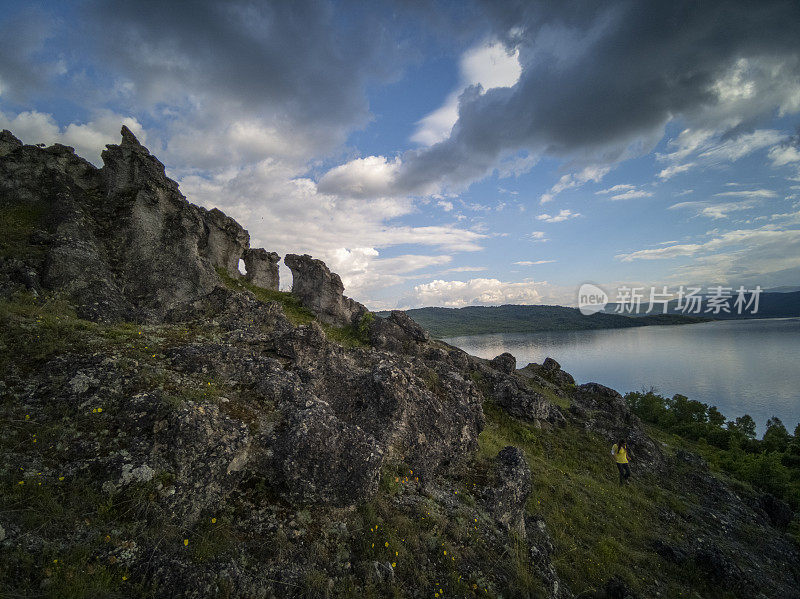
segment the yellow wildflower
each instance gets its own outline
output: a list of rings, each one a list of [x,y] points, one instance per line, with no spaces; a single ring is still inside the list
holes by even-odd
[[[186,539],[185,538],[183,542],[184,546],[188,546],[189,542],[189,541],[190,540]]]
[[[216,522],[216,518],[214,517],[212,517],[211,522],[213,524],[217,523]]]

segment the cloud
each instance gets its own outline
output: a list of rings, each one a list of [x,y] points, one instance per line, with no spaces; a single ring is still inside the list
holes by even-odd
[[[715,203],[698,201],[696,202],[683,202],[674,204],[669,207],[671,209],[690,209],[694,210],[696,215],[716,219],[727,218],[731,212],[742,211],[752,209],[759,205],[758,199],[737,202]]]
[[[674,165],[666,168],[660,171],[657,176],[662,180],[666,180],[671,178],[676,175],[687,171],[696,166],[697,163],[691,162],[686,164],[678,165]]]
[[[478,45],[465,52],[460,61],[460,75],[461,83],[458,89],[450,94],[443,105],[417,122],[415,132],[411,137],[411,141],[428,146],[444,140],[450,135],[453,125],[457,122],[459,97],[467,87],[479,85],[483,91],[495,88],[513,86],[519,78],[521,70],[518,60],[518,51],[509,51],[500,43],[495,40]]]
[[[756,199],[765,199],[777,197],[778,195],[775,191],[764,189],[758,189],[754,190],[745,190],[722,192],[714,194],[717,197],[738,197]]]
[[[657,154],[657,160],[673,162],[674,164],[662,170],[658,175],[660,179],[665,180],[694,168],[706,168],[734,162],[756,151],[775,144],[783,138],[783,134],[776,130],[757,130],[750,132],[728,132],[724,130],[716,131],[708,129],[684,129],[677,138],[670,141],[668,145],[671,151],[665,154]],[[686,163],[687,158],[693,159]]]
[[[352,198],[379,197],[392,194],[392,184],[397,175],[400,164],[399,158],[389,162],[384,156],[371,156],[366,158],[356,159],[328,171],[319,181],[319,190],[323,193],[330,193]]]
[[[613,201],[625,200],[643,198],[648,197],[652,197],[653,193],[648,191],[642,190],[630,190],[622,193],[613,195],[609,199]]]
[[[557,260],[539,260],[537,261],[521,261],[513,262],[514,265],[525,266],[531,266],[551,263],[555,263]]]
[[[181,114],[178,129],[214,130],[218,122],[240,121],[254,123],[290,147],[303,145],[306,156],[329,150],[343,142],[351,128],[364,126],[371,118],[365,92],[366,81],[394,78],[408,56],[398,36],[386,35],[378,7],[364,7],[343,19],[332,4],[319,0],[301,0],[289,3],[255,3],[242,0],[220,3],[209,0],[193,1],[190,6],[146,0],[136,4],[95,0],[82,5],[85,26],[77,29],[73,52],[81,50],[98,60],[94,68],[111,75],[130,100],[158,111],[166,107]],[[399,32],[407,13],[398,11],[396,24]]]
[[[597,195],[606,194],[615,194],[635,189],[635,186],[630,184],[619,184],[607,189],[601,190],[596,192]]]
[[[409,295],[403,298],[402,302],[412,306],[429,306],[460,307],[472,305],[529,304],[540,303],[542,296],[539,287],[543,284],[538,284],[531,280],[520,282],[506,282],[491,278],[479,278],[466,281],[454,281],[436,280],[414,286]]]
[[[580,213],[575,213],[568,209],[561,209],[557,215],[542,214],[538,215],[535,219],[549,223],[553,223],[562,222],[574,218],[581,216]]]
[[[548,239],[545,232],[541,231],[533,231],[528,237],[535,242],[544,242],[548,241]]]
[[[445,212],[449,212],[453,210],[453,203],[449,201],[437,201],[437,206],[441,207]]]
[[[712,163],[730,162],[735,161],[757,150],[773,145],[783,138],[783,134],[775,130],[758,130],[751,133],[742,134],[734,137],[730,137],[718,144],[698,154],[699,159]]]
[[[479,272],[484,271],[489,269],[487,267],[479,266],[463,266],[459,267],[455,267],[447,269],[442,272],[454,272],[452,273],[461,272]]]
[[[403,190],[434,182],[445,187],[462,187],[490,172],[504,156],[524,149],[533,155],[546,155],[582,163],[609,164],[650,151],[663,135],[665,124],[680,118],[691,130],[702,129],[722,134],[724,147],[704,159],[709,160],[738,154],[724,140],[751,134],[757,124],[777,112],[787,114],[800,110],[800,62],[796,41],[800,5],[779,0],[752,2],[684,2],[595,5],[578,10],[569,3],[549,7],[536,3],[490,4],[487,8],[498,35],[518,51],[522,72],[515,86],[485,91],[468,87],[459,98],[459,117],[448,138],[429,147],[405,153],[397,183]],[[676,166],[663,169],[662,179],[681,171]]]
[[[800,161],[800,151],[797,147],[777,147],[772,149],[768,155],[774,166],[781,166]]]
[[[309,253],[324,260],[342,276],[349,294],[364,302],[369,294],[406,280],[405,274],[413,268],[447,264],[454,253],[480,250],[486,234],[447,224],[412,226],[392,221],[416,211],[415,203],[405,198],[371,198],[343,197],[322,192],[315,182],[283,162],[268,159],[254,165],[215,173],[189,174],[180,179],[182,190],[189,200],[207,208],[218,207],[241,223],[250,231],[253,247],[264,247],[279,253]],[[408,245],[422,246],[444,251],[446,255],[382,258],[388,248]]]
[[[772,148],[768,153],[768,157],[772,162],[772,166],[779,167],[796,162],[800,162],[800,133],[785,142]]]
[[[0,25],[0,97],[9,98],[19,103],[24,103],[31,94],[43,88],[50,78],[59,76],[63,71],[63,65],[59,58],[45,52],[46,43],[54,35],[56,20],[38,9],[26,6],[20,3],[21,10],[15,12],[9,5],[3,8],[3,19]],[[31,66],[35,61],[36,67]]]
[[[609,167],[605,167],[593,165],[587,167],[576,173],[564,174],[555,185],[553,185],[549,191],[540,197],[540,203],[544,204],[553,200],[555,196],[568,189],[579,187],[589,182],[599,182],[612,169]]]
[[[787,280],[788,275],[796,277],[800,270],[800,229],[789,227],[798,223],[788,215],[780,215],[785,222],[765,225],[754,229],[738,229],[720,233],[715,231],[709,232],[710,239],[696,243],[670,245],[662,248],[641,250],[617,255],[616,258],[624,262],[639,260],[665,260],[682,257],[692,258],[689,262],[675,267],[669,278],[682,283],[708,284],[712,281],[721,284],[763,284],[775,280]]]

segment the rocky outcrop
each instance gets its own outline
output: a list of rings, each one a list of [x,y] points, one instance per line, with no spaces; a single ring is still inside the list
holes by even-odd
[[[562,370],[560,364],[551,357],[547,357],[542,364],[531,363],[521,370],[521,374],[528,377],[535,377],[542,380],[538,382],[545,384],[550,383],[558,387],[569,387],[575,384],[574,378],[568,373]]]
[[[414,355],[425,349],[430,338],[429,334],[403,311],[394,310],[386,317],[376,316],[369,326],[369,332],[370,342],[374,347],[394,352],[402,352]]]
[[[22,241],[22,255],[14,261],[5,258],[0,266],[0,293],[7,294],[21,284],[31,292],[57,291],[66,293],[75,303],[80,315],[93,320],[130,320],[160,322],[182,307],[209,294],[220,282],[216,269],[221,269],[238,278],[238,260],[250,256],[254,278],[274,289],[278,285],[274,254],[249,250],[249,234],[237,223],[217,209],[208,210],[191,204],[181,194],[176,183],[166,176],[164,165],[142,146],[130,130],[123,126],[121,145],[109,145],[102,155],[104,166],[101,170],[75,155],[73,149],[59,144],[46,148],[23,145],[7,131],[0,135],[0,173],[3,208],[20,211],[27,219],[28,236]]]
[[[498,370],[507,374],[511,374],[515,372],[516,368],[516,359],[511,353],[506,352],[497,356],[490,361],[490,365],[497,370]]]
[[[2,130],[0,133],[0,156],[4,156],[15,149],[23,145],[21,141],[17,138],[8,130]]]
[[[524,536],[525,526],[524,516],[525,512],[525,504],[531,492],[532,484],[532,476],[524,454],[520,449],[512,446],[507,446],[499,452],[495,459],[495,474],[496,481],[489,491],[489,505],[499,523],[508,529],[513,530]]]
[[[279,271],[278,264],[280,257],[276,252],[268,252],[261,248],[256,249],[248,249],[245,253],[243,259],[245,264],[247,281],[256,286],[275,291],[279,290]]]
[[[493,400],[507,412],[512,415],[534,423],[538,427],[544,426],[557,425],[564,422],[564,418],[559,409],[541,393],[531,386],[528,380],[530,376],[525,369],[516,371],[516,358],[506,351],[489,361],[473,359],[473,365],[489,385],[489,393]]]
[[[297,296],[304,305],[314,312],[321,321],[327,324],[341,326],[355,323],[367,310],[363,305],[343,295],[344,286],[339,275],[331,272],[324,262],[307,255],[288,254],[284,258],[284,262],[290,269],[293,276],[292,293]]]

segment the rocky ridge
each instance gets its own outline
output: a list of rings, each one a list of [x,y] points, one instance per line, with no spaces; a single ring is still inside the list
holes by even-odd
[[[564,534],[541,498],[568,483],[554,477],[553,453],[569,443],[609,444],[625,434],[650,482],[662,492],[680,496],[682,481],[691,480],[697,509],[661,508],[650,513],[664,530],[695,532],[658,539],[646,551],[666,569],[696,568],[724,597],[798,596],[798,551],[776,524],[784,507],[731,489],[685,452],[673,454],[651,438],[617,392],[592,382],[581,386],[552,359],[519,369],[510,353],[485,361],[434,339],[401,310],[381,319],[345,295],[340,277],[309,255],[288,254],[283,260],[293,272],[292,294],[278,292],[277,253],[249,247],[249,233],[222,212],[190,205],[156,159],[123,127],[121,144],[108,146],[99,170],[63,146],[25,146],[5,130],[0,136],[0,207],[15,245],[3,245],[0,266],[3,420],[8,432],[2,444],[3,490],[0,518],[1,583],[58,597],[82,584],[86,596],[278,597],[299,596],[440,596],[585,597],[667,596],[671,588],[704,588],[704,582],[639,581],[603,570],[595,589],[576,588],[563,574],[572,571],[562,555]],[[594,453],[579,456],[579,461],[604,464]],[[746,532],[758,529],[757,544]]]

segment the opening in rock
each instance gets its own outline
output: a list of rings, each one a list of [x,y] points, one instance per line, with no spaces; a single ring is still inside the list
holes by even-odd
[[[242,275],[246,275],[247,274],[246,267],[244,260],[240,258],[238,262],[238,270]]]

